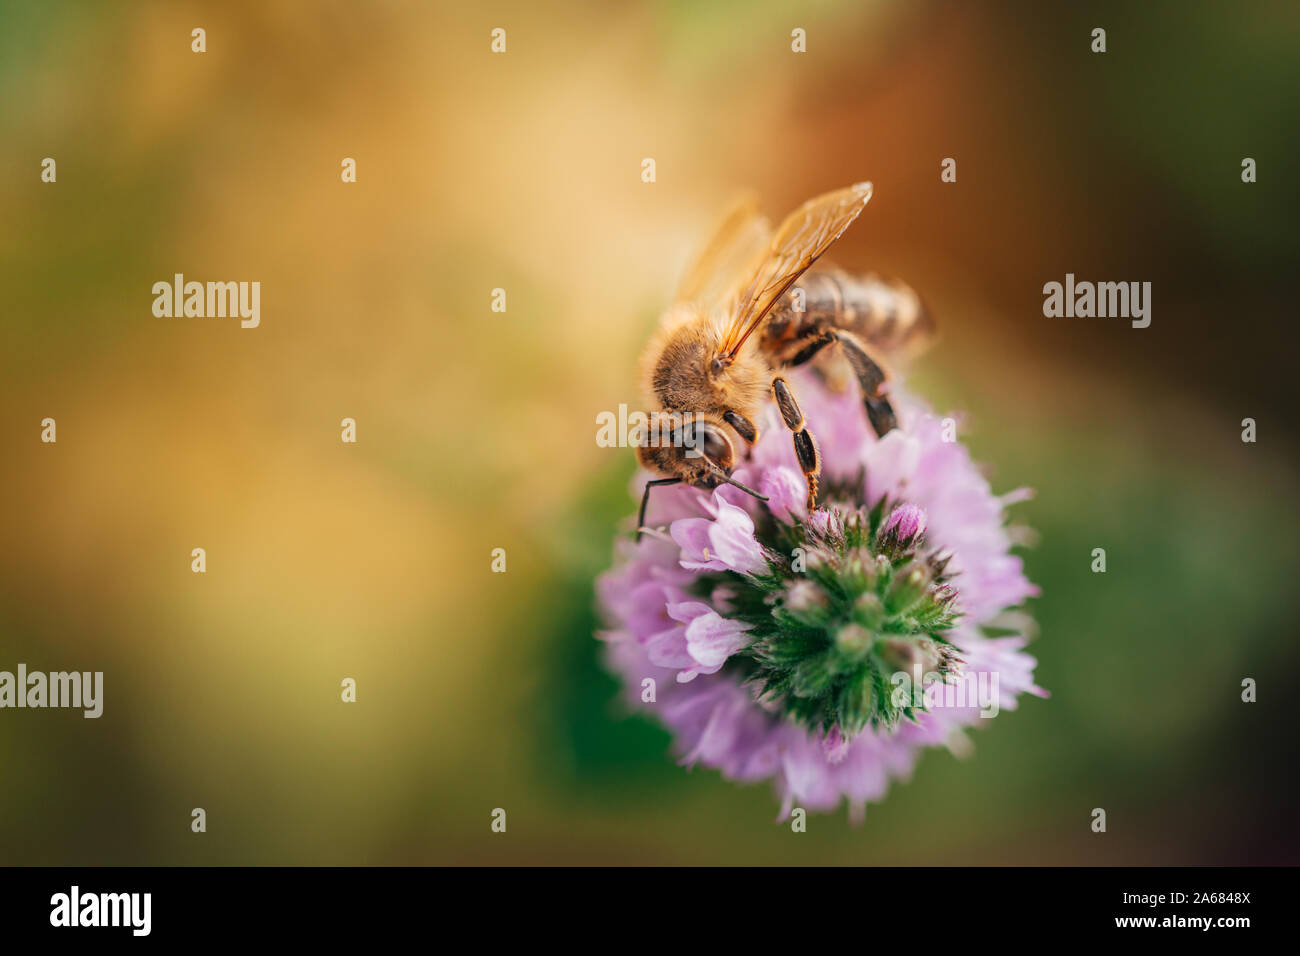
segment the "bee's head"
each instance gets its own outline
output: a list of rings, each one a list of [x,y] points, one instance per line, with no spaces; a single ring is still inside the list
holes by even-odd
[[[707,417],[664,412],[649,416],[649,426],[637,443],[638,459],[644,467],[660,476],[648,482],[642,499],[637,526],[638,542],[644,528],[646,511],[652,486],[683,483],[696,487],[710,489],[724,483],[732,485],[761,500],[768,499],[730,476],[736,465],[735,448],[723,422]]]
[[[637,443],[638,458],[646,468],[666,478],[676,478],[695,487],[711,488],[726,481],[734,469],[736,462],[735,448],[724,424],[705,416],[688,413],[659,412],[649,416],[646,430]]]

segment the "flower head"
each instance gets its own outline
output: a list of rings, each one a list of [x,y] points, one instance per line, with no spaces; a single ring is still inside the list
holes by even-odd
[[[739,782],[773,778],[786,813],[794,806],[827,811],[846,799],[856,816],[867,801],[883,798],[890,778],[908,775],[920,748],[946,743],[983,713],[1014,708],[1020,692],[1045,694],[1032,683],[1033,659],[1023,653],[1025,616],[1004,614],[1034,594],[1004,527],[1004,499],[995,496],[961,444],[944,440],[942,423],[915,399],[891,391],[900,425],[881,439],[872,433],[855,390],[833,395],[809,374],[792,375],[810,429],[822,444],[823,478],[818,510],[807,513],[805,483],[774,407],[765,408],[760,438],[735,475],[769,499],[763,503],[728,485],[709,492],[680,486],[652,502],[648,524],[667,521],[668,534],[620,542],[614,567],[600,580],[600,599],[607,621],[608,663],[625,678],[634,705],[650,709],[673,733],[684,763],[702,763]],[[951,702],[943,689],[963,680],[986,690]],[[640,701],[645,677],[662,685],[651,704]],[[995,625],[1004,636],[985,635]]]

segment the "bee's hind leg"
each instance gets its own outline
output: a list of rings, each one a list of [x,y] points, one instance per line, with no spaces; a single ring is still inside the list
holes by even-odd
[[[825,329],[795,344],[782,364],[787,367],[795,367],[806,364],[823,351],[831,342],[838,342],[860,386],[867,414],[873,429],[880,438],[898,426],[896,415],[885,393],[885,387],[892,377],[885,364],[866,343],[853,333],[842,329]]]
[[[836,341],[837,333],[830,329],[824,329],[815,332],[797,341],[791,345],[785,357],[781,360],[781,364],[786,367],[798,367],[806,364],[823,351],[827,346]]]
[[[827,390],[836,394],[841,394],[847,389],[848,377],[839,363],[812,362],[826,353],[826,347],[837,341],[837,333],[831,329],[825,329],[814,334],[797,343],[790,356],[783,364],[788,367],[807,366]]]
[[[882,437],[897,426],[896,415],[885,394],[885,387],[892,376],[883,363],[862,340],[850,332],[837,330],[834,334],[859,381],[868,417],[877,436]]]
[[[816,444],[811,434],[806,428],[802,413],[794,396],[785,380],[779,376],[772,380],[772,388],[783,420],[793,434],[793,441],[796,457],[807,482],[808,490],[807,506],[810,513],[816,509],[816,500],[819,482],[820,458]]]

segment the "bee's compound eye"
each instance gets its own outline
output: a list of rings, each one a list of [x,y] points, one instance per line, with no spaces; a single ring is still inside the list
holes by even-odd
[[[694,426],[694,447],[722,468],[729,473],[733,464],[734,454],[730,440],[720,429],[706,422],[702,422]]]

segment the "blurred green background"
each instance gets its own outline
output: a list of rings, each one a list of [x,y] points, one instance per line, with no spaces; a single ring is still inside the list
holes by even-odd
[[[1300,17],[1293,2],[1131,4],[679,2],[665,3],[0,3],[0,221],[5,539],[0,568],[0,669],[105,671],[105,713],[0,710],[0,863],[143,863],[1297,863],[1300,849],[1293,809],[1297,440],[1294,412]],[[635,361],[691,250],[735,190],[752,186],[774,218],[810,196],[863,178],[876,183],[875,199],[835,252],[840,265],[901,276],[928,298],[944,335],[910,379],[938,408],[966,412],[965,437],[1001,492],[1027,483],[1039,496],[1015,512],[1040,535],[1025,561],[1039,585],[1038,682],[1052,692],[978,731],[971,760],[936,751],[855,829],[842,814],[813,818],[805,835],[776,825],[773,794],[674,766],[665,733],[625,713],[598,662],[591,583],[631,510],[632,453],[594,445],[596,413],[637,402]],[[1041,287],[1064,276],[1153,282],[1153,324],[1043,318]],[[152,317],[152,284],[179,271],[194,279],[261,281],[262,323]],[[1259,703],[1240,703],[1242,678],[1259,680]],[[359,443],[339,442],[341,418],[357,419]],[[1091,808],[1107,808],[1109,833],[1090,832]],[[489,53],[491,28],[507,29],[507,54]],[[489,573],[492,548],[507,548],[508,573]],[[43,417],[57,418],[58,444],[39,442]],[[191,548],[207,549],[208,573],[190,573]],[[358,703],[339,702],[342,678],[357,679]],[[190,833],[191,808],[207,810],[208,833]],[[342,158],[357,159],[358,183],[340,183]],[[39,182],[43,157],[57,159],[57,184]],[[1240,182],[1244,156],[1258,160],[1258,183]],[[1258,443],[1241,443],[1242,418],[1258,420]],[[1089,572],[1094,547],[1107,549],[1108,573]],[[940,183],[942,158],[957,159],[957,183]],[[1095,26],[1108,30],[1108,52],[1089,52]],[[642,158],[657,159],[657,183],[640,182]],[[509,812],[505,836],[488,828],[495,807]],[[191,29],[207,29],[207,53],[191,53]],[[793,28],[807,30],[807,54],[789,51]],[[496,287],[508,290],[508,312],[489,310]]]

